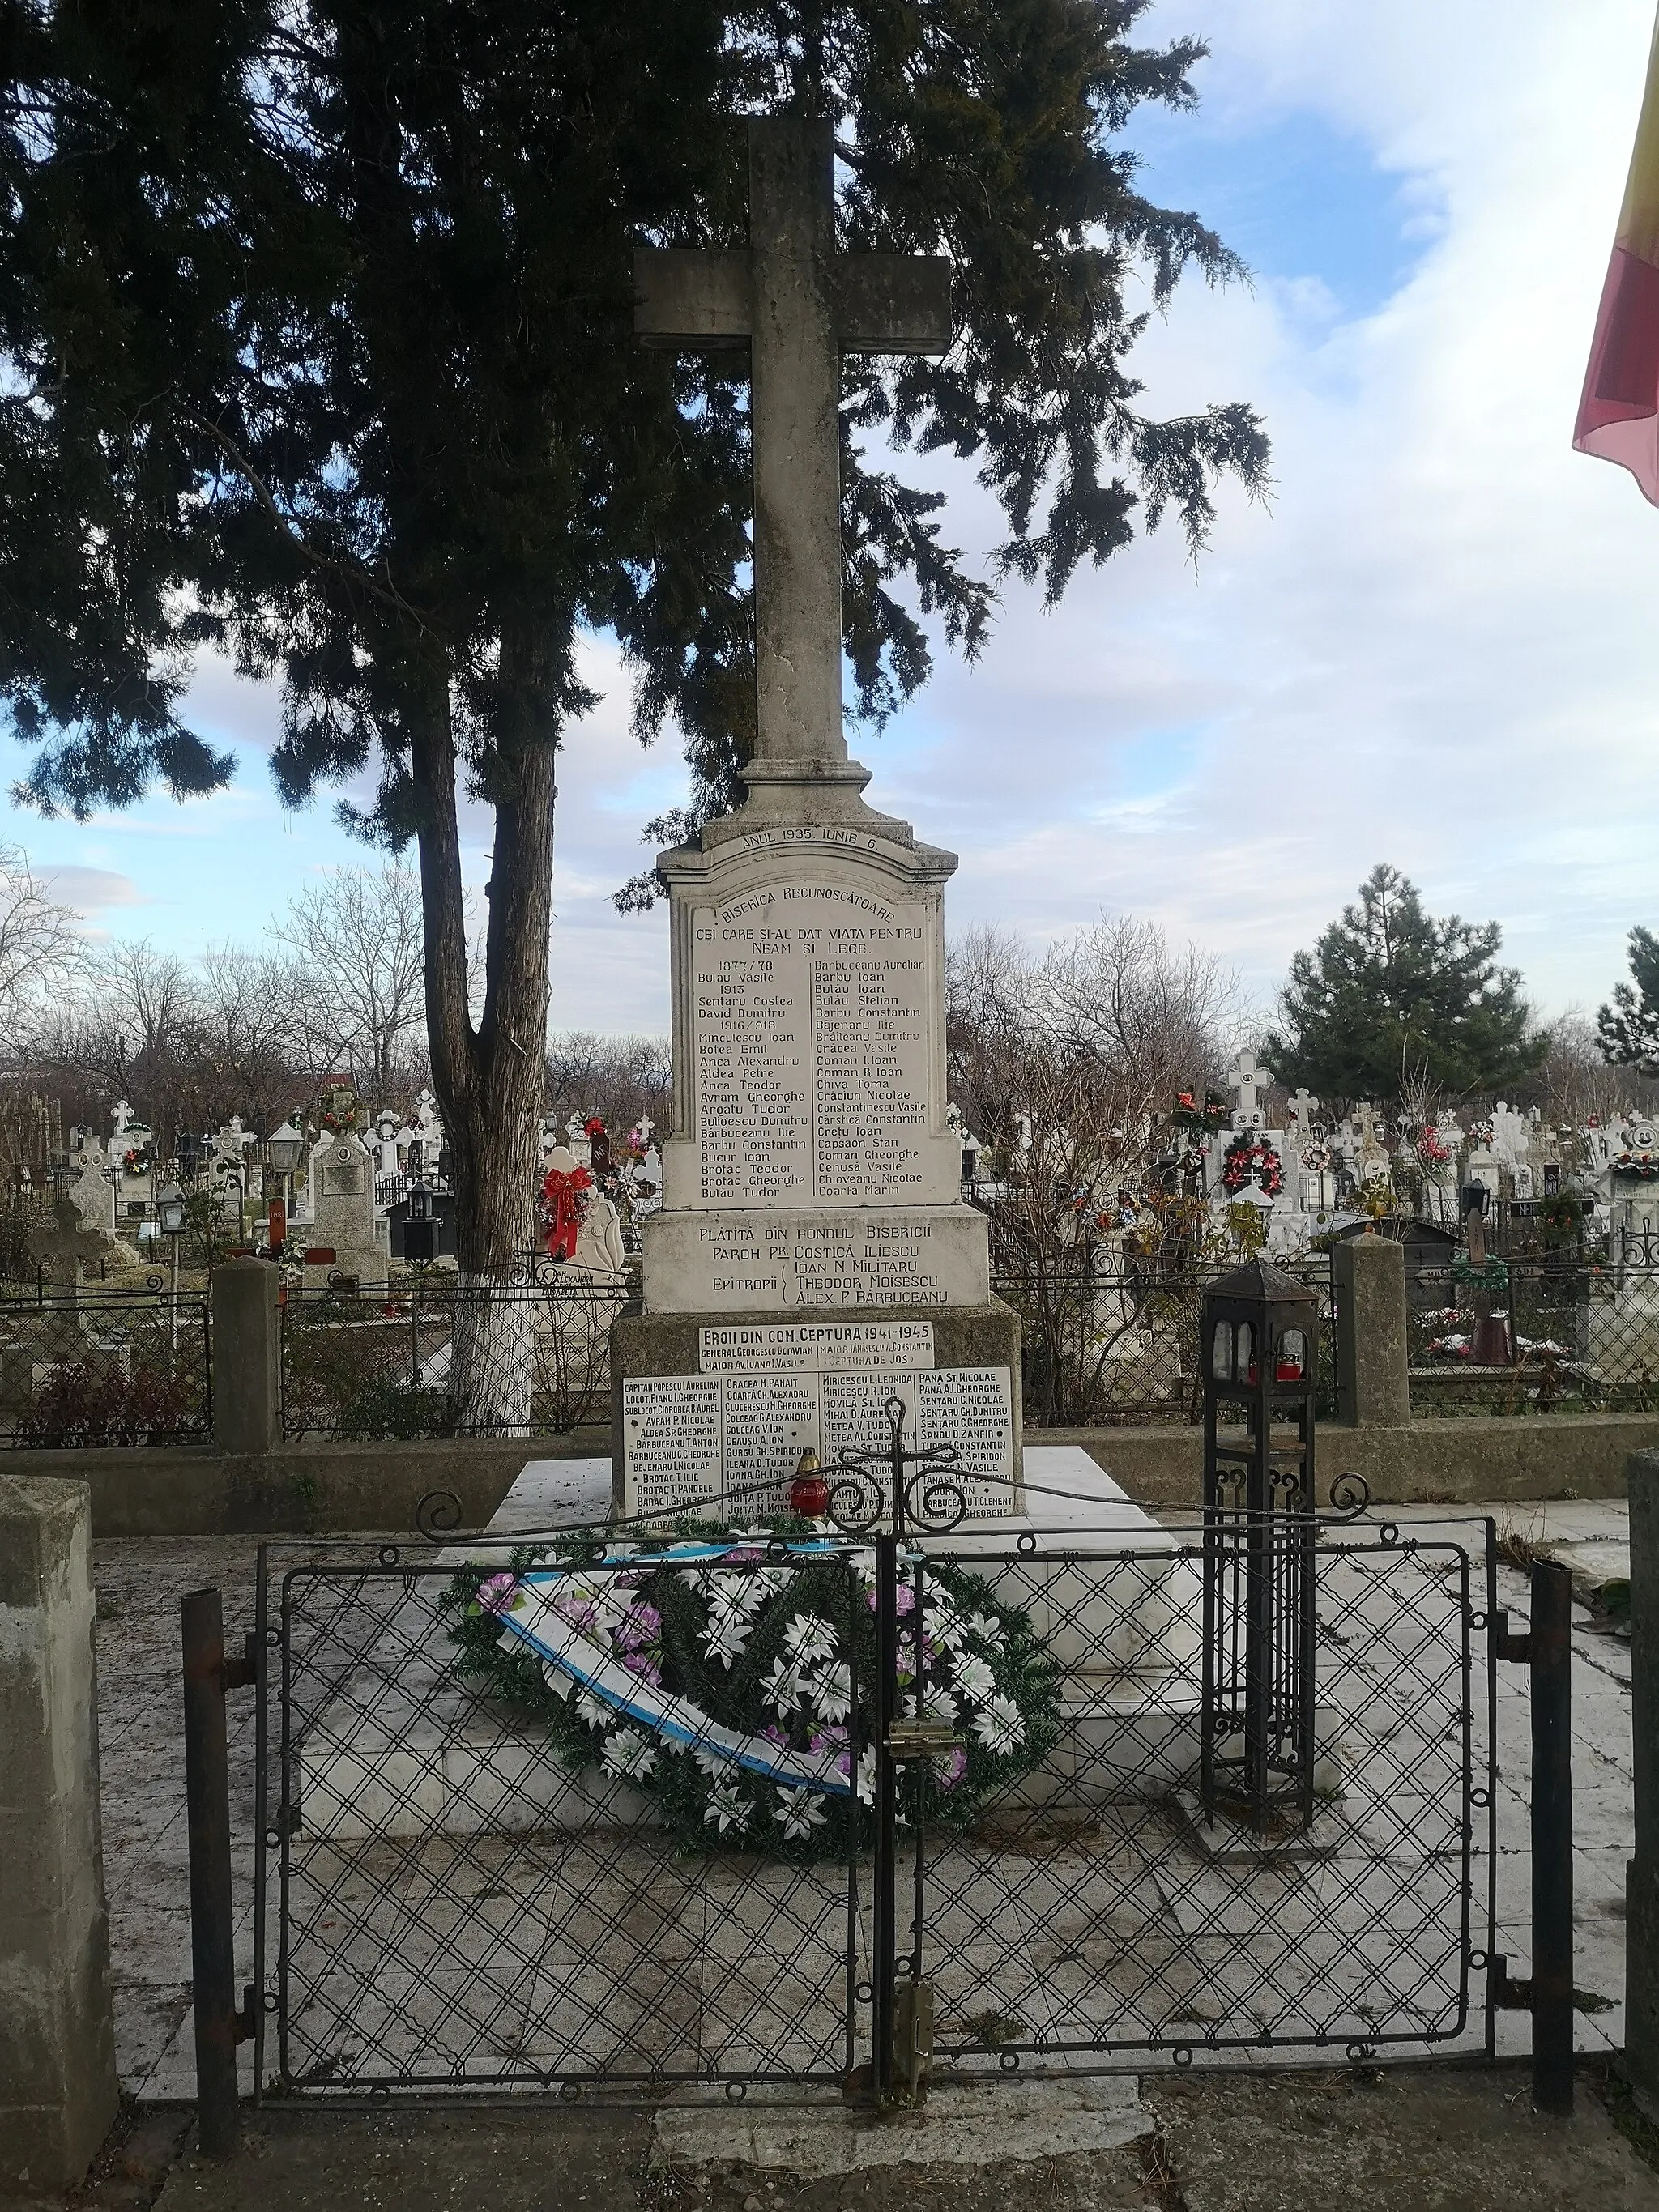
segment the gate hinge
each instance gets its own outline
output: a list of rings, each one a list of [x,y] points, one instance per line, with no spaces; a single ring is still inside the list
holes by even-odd
[[[933,1756],[946,1756],[961,1744],[962,1739],[947,1722],[914,1718],[898,1718],[889,1724],[884,1747],[890,1758],[900,1761]]]
[[[245,1636],[243,1651],[240,1656],[227,1652],[222,1662],[221,1680],[223,1688],[229,1689],[257,1686],[259,1644],[256,1634],[250,1632]]]
[[[1530,1666],[1534,1656],[1533,1638],[1530,1631],[1513,1635],[1509,1629],[1509,1614],[1506,1609],[1498,1608],[1492,1614],[1493,1648],[1498,1659]]]

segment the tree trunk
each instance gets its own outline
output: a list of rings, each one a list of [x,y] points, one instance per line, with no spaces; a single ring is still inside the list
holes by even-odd
[[[424,933],[425,992],[434,1089],[443,1114],[457,1212],[457,1256],[464,1297],[458,1303],[451,1386],[465,1401],[464,1425],[500,1431],[521,1430],[529,1418],[534,1353],[531,1304],[512,1279],[523,1276],[532,1241],[547,1015],[555,780],[553,715],[540,653],[514,653],[503,641],[501,681],[510,697],[510,736],[489,769],[495,816],[483,1013],[475,1029],[470,1018],[465,931],[455,782],[458,764],[447,688],[435,686],[428,715],[411,734],[412,763],[422,804],[418,833]]]

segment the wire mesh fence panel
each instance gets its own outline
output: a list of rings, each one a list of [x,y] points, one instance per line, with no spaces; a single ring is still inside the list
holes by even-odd
[[[1646,1411],[1659,1409],[1659,1268],[1557,1255],[1541,1261],[1490,1259],[1478,1273],[1466,1264],[1420,1273],[1408,1285],[1408,1358],[1413,1405],[1427,1411],[1551,1412]]]
[[[276,1939],[270,1970],[261,1961],[260,2072],[291,2094],[843,2079],[849,2068],[862,1929],[850,1824],[805,1803],[789,1773],[826,1765],[823,1750],[734,1737],[696,1692],[720,1662],[679,1640],[696,1578],[718,1573],[720,1603],[688,1618],[755,1615],[778,1571],[762,1551],[648,1572],[626,1556],[600,1559],[595,1545],[582,1565],[496,1576],[507,1556],[405,1565],[395,1549],[266,1574],[268,1693],[277,1697],[264,1771],[259,1881]],[[852,1620],[861,1599],[842,1560],[814,1565],[827,1638],[820,1665],[844,1664],[856,1694]],[[583,1655],[565,1671],[538,1654],[567,1647]]]
[[[1022,1317],[1024,1419],[1036,1426],[1141,1425],[1197,1423],[1201,1418],[1201,1382],[1198,1358],[1200,1312],[1206,1285],[1226,1270],[1220,1265],[1176,1273],[1095,1265],[1060,1273],[999,1274],[992,1287]],[[1336,1323],[1328,1261],[1320,1257],[1289,1268],[1319,1294],[1321,1304],[1320,1412],[1334,1413]]]
[[[77,1296],[0,1302],[0,1445],[9,1449],[128,1447],[191,1442],[210,1432],[211,1403],[208,1300],[201,1291],[85,1291]]]
[[[1157,2051],[1183,2065],[1203,2055],[1294,2046],[1368,2053],[1385,2046],[1481,2045],[1486,2025],[1470,1994],[1490,1947],[1489,1744],[1472,1692],[1474,1639],[1486,1626],[1484,1589],[1459,1545],[1329,1543],[1316,1553],[1314,1820],[1289,1811],[1256,1824],[1243,1802],[1205,1821],[1197,1790],[1202,1690],[1202,1542],[1175,1537],[1131,1551],[954,1555],[1029,1617],[1058,1666],[1059,1725],[1039,1766],[988,1808],[970,1836],[933,1834],[915,1814],[917,1968],[933,1990],[935,2065],[964,2071],[1054,2067],[1088,2071]]]
[[[490,1285],[422,1285],[377,1292],[332,1287],[286,1292],[282,1316],[283,1423],[285,1433],[398,1438],[559,1433],[610,1419],[610,1336],[612,1322],[633,1307],[626,1290],[550,1272],[548,1279]]]

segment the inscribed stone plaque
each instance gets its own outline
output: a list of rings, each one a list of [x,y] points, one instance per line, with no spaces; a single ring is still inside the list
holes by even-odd
[[[623,1385],[623,1436],[630,1514],[657,1511],[713,1498],[722,1491],[720,1386],[718,1381],[694,1376],[626,1379]]]
[[[787,884],[694,913],[692,975],[697,1131],[702,1166],[702,1203],[769,1206],[843,1201],[890,1203],[918,1199],[927,1188],[923,1146],[930,1127],[928,924],[916,902],[833,884]]]
[[[958,1204],[928,1207],[690,1211],[653,1218],[646,1243],[647,1304],[653,1310],[701,1311],[961,1305],[983,1303],[990,1295],[988,1217],[968,1206]]]
[[[929,1322],[877,1320],[847,1322],[786,1322],[705,1327],[699,1331],[699,1365],[703,1375],[722,1372],[815,1372],[869,1368],[878,1361],[908,1369],[933,1367],[934,1358],[933,1327]]]
[[[787,1365],[750,1364],[746,1348],[717,1342],[708,1347],[718,1371],[695,1376],[627,1376],[623,1382],[623,1470],[627,1514],[674,1510],[722,1498],[721,1516],[738,1520],[787,1510],[788,1485],[804,1450],[817,1451],[831,1477],[840,1449],[879,1450],[890,1438],[884,1402],[895,1396],[904,1405],[907,1446],[954,1445],[960,1457],[958,1482],[974,1520],[1000,1519],[1018,1510],[1013,1466],[1011,1373],[1006,1367],[939,1369],[918,1364],[923,1347],[891,1364],[836,1366],[833,1347],[785,1344]],[[710,1329],[701,1333],[705,1340],[757,1333]]]

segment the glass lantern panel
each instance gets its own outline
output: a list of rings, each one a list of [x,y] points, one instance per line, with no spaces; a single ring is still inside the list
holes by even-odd
[[[1295,1382],[1304,1381],[1307,1370],[1306,1340],[1303,1330],[1293,1328],[1283,1331],[1279,1337],[1276,1364],[1276,1379],[1280,1382]]]
[[[1212,1374],[1216,1379],[1224,1381],[1231,1380],[1232,1342],[1231,1324],[1222,1320],[1216,1324],[1213,1334],[1212,1367]]]
[[[1241,1322],[1237,1326],[1234,1377],[1254,1384],[1256,1380],[1255,1360],[1254,1332],[1251,1323]]]

